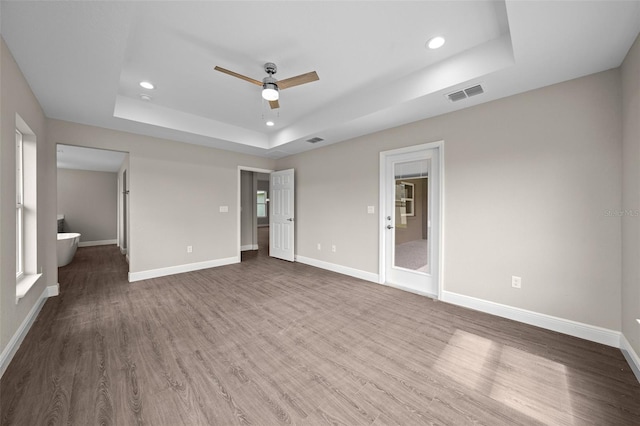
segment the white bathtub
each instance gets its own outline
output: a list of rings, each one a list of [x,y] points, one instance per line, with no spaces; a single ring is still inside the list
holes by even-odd
[[[68,264],[72,261],[77,249],[79,241],[81,234],[77,233],[57,233],[57,259],[58,267],[62,267]]]

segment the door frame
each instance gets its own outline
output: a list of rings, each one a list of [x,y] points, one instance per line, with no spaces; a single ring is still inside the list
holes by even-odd
[[[271,174],[274,170],[245,166],[238,166],[237,173],[237,239],[237,245],[236,249],[238,262],[240,261],[241,257],[241,228],[242,224],[241,209],[241,188],[242,190],[241,173],[243,171],[247,171],[261,173]]]
[[[378,208],[379,214],[379,284],[389,285],[386,281],[386,252],[387,232],[384,232],[386,224],[385,213],[386,215],[386,167],[387,157],[400,154],[409,154],[415,152],[431,149],[437,149],[437,158],[439,163],[438,174],[439,190],[438,203],[439,221],[436,234],[431,237],[437,239],[434,244],[438,251],[438,260],[433,267],[436,268],[437,278],[437,286],[438,292],[436,296],[439,301],[443,298],[444,232],[444,209],[445,205],[444,188],[444,140],[432,142],[380,152],[379,187],[379,204]],[[416,291],[405,288],[400,288],[406,291],[423,294]],[[425,296],[433,297],[433,295],[424,293]]]

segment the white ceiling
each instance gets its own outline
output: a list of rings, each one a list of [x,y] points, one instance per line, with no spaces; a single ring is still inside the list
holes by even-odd
[[[275,158],[286,156],[354,137],[619,66],[640,30],[640,1],[501,1],[286,1],[220,1],[62,2],[2,1],[0,31],[48,117]],[[212,70],[217,65],[259,80],[265,76],[263,64],[269,60],[278,64],[277,78],[281,79],[316,70],[321,80],[281,91],[280,108],[274,115],[260,95],[260,87]],[[453,104],[445,94],[480,83],[486,93]],[[448,41],[440,50],[426,50],[425,42],[434,35],[443,35]],[[137,86],[142,79],[152,81],[157,87],[150,92]],[[305,141],[315,135],[326,140],[313,145]],[[264,125],[267,118],[277,122],[273,129]],[[139,99],[144,92],[152,97],[151,102]]]

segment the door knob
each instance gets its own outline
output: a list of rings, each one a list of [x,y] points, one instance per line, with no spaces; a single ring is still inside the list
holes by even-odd
[[[293,221],[293,218],[289,218],[286,220],[290,221]]]
[[[387,225],[386,228],[389,229],[393,229],[393,226],[389,225]]]

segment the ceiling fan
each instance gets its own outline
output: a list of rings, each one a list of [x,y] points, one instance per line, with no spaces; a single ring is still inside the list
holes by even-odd
[[[268,62],[264,64],[264,70],[269,75],[261,81],[253,79],[218,66],[214,68],[217,71],[233,76],[262,87],[262,97],[269,102],[270,107],[273,109],[279,108],[279,91],[288,88],[308,83],[319,80],[318,74],[314,71],[289,78],[281,80],[276,80],[273,76],[277,71],[277,67],[274,63]]]

